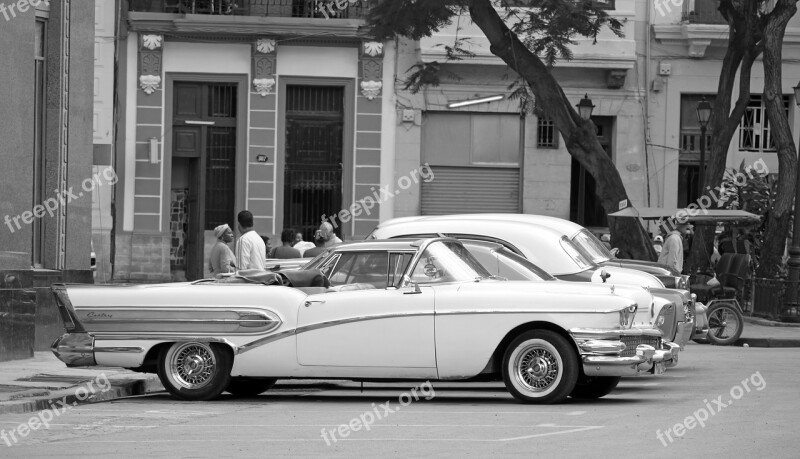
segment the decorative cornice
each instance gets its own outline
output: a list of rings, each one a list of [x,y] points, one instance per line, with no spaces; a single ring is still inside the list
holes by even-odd
[[[149,34],[143,34],[142,37],[142,47],[150,50],[154,50],[162,47],[163,41],[163,35]]]
[[[653,24],[654,39],[661,43],[669,45],[687,46],[687,56],[695,58],[704,58],[708,47],[713,46],[726,47],[727,43],[729,26],[724,24],[701,24],[684,22],[677,24]],[[800,28],[787,28],[785,34],[783,42],[784,46],[795,46],[800,45]]]
[[[275,86],[276,82],[274,78],[258,78],[253,80],[254,89],[259,95],[264,96],[271,94]]]
[[[375,57],[383,54],[383,43],[375,41],[367,41],[363,43],[363,53],[368,56]]]
[[[368,100],[372,100],[380,95],[382,87],[382,82],[378,81],[362,81],[360,84],[362,93]]]
[[[130,31],[148,33],[175,34],[189,33],[237,35],[263,35],[265,30],[274,36],[293,36],[326,35],[336,37],[369,38],[366,21],[359,19],[337,19],[265,17],[214,15],[190,15],[157,13],[129,12],[128,20]]]
[[[256,43],[256,49],[258,53],[265,54],[269,54],[274,52],[276,48],[276,40],[269,38],[259,38]]]
[[[161,77],[156,75],[141,75],[139,78],[141,88],[145,93],[149,95],[156,91],[161,82]]]

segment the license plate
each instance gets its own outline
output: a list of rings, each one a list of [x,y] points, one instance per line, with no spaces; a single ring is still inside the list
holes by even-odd
[[[652,370],[654,375],[660,375],[665,373],[665,371],[666,367],[664,362],[663,361],[661,362],[655,362]]]

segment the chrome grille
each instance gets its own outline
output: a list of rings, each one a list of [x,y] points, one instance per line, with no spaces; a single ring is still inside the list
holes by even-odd
[[[657,350],[661,349],[661,337],[638,335],[640,336],[622,336],[621,341],[626,345],[626,349],[621,354],[622,357],[635,355],[637,345],[644,344],[652,346]]]

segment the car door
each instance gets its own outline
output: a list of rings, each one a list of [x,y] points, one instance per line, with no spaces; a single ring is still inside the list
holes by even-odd
[[[321,268],[331,280],[334,291],[308,296],[298,315],[297,344],[298,364],[306,366],[339,367],[358,367],[357,376],[435,377],[436,371],[434,332],[434,290],[423,286],[418,293],[410,289],[397,290],[397,272],[404,271],[397,266],[410,263],[410,254],[391,255],[387,252],[343,252],[341,256],[332,258],[332,263]]]

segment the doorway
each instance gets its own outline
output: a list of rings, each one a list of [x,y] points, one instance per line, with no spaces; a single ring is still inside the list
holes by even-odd
[[[176,281],[200,279],[204,277],[205,255],[208,235],[215,227],[226,223],[234,227],[235,206],[236,202],[237,128],[238,92],[236,83],[215,83],[175,81],[173,85],[172,142],[172,171],[170,216],[171,248],[170,252],[172,279]]]
[[[312,241],[314,232],[319,226],[323,215],[331,216],[343,209],[343,161],[346,104],[345,99],[345,88],[341,86],[290,85],[286,85],[285,100],[285,156],[283,180],[283,225],[303,234],[304,240]],[[343,231],[342,225],[336,225],[335,231],[341,239]]]
[[[596,183],[594,179],[578,161],[573,158],[571,168],[570,218],[574,222],[586,227],[608,227],[606,213],[596,193]],[[591,117],[597,129],[597,137],[606,154],[613,160],[612,149],[612,137],[614,117],[599,117]]]

